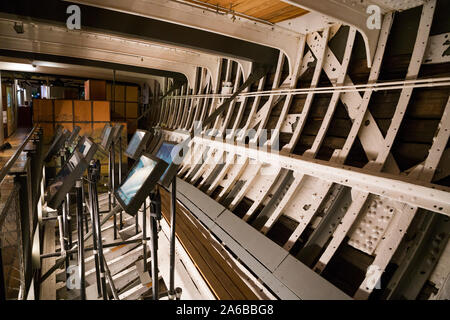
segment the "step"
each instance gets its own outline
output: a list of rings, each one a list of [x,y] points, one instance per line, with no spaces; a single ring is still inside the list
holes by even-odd
[[[136,228],[135,224],[133,224],[119,231],[119,234],[121,238],[123,241],[127,240],[136,235]],[[142,232],[141,231],[138,225],[138,232]]]
[[[140,246],[132,250],[123,255],[111,260],[107,261],[112,277],[113,276],[123,270],[130,266],[135,260],[137,260],[140,255],[142,255],[142,247]],[[93,268],[86,272],[86,280],[90,285],[96,281],[95,266]]]

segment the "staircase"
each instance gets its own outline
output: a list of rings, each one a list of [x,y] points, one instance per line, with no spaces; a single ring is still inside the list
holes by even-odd
[[[103,254],[120,300],[139,300],[152,298],[151,254],[149,244],[147,240],[147,271],[144,271],[143,252],[142,241],[121,245],[121,241],[142,240],[142,231],[139,224],[136,228],[136,219],[122,211],[123,224],[122,229],[117,231],[118,239],[114,240],[114,225],[112,216],[102,227]],[[69,272],[66,276],[65,263],[56,272],[56,300],[80,300],[80,290],[75,287],[77,264],[77,256],[75,252],[69,261]],[[91,236],[85,243],[85,266],[86,300],[102,300],[97,287],[94,253],[92,249],[93,239]],[[75,214],[76,208],[73,204],[70,211],[72,215],[72,234],[73,244],[77,242],[76,218]],[[99,194],[99,204],[101,212],[108,210],[108,194]],[[159,274],[158,279],[161,299],[167,299],[167,287]],[[55,250],[60,251],[58,228],[55,228]],[[113,295],[107,279],[108,299],[113,299]],[[89,218],[88,227],[92,230],[92,224]],[[117,218],[117,225],[119,229],[119,212]],[[67,279],[73,283],[66,284]]]

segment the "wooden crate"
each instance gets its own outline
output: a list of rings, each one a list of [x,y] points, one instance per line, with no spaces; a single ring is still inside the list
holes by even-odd
[[[138,87],[132,86],[127,86],[126,89],[126,101],[129,102],[138,102]]]
[[[116,85],[114,90],[112,84],[108,82],[107,87],[107,98],[111,100],[111,120],[114,121],[128,122],[128,134],[133,134],[137,126],[133,121],[135,122],[139,115],[139,87],[135,85]]]
[[[112,98],[112,85],[109,83],[107,83],[106,86],[106,100],[108,101],[110,101],[114,100]]]
[[[114,102],[114,115],[116,119],[121,120],[126,118],[125,103],[123,102]]]
[[[91,136],[93,131],[92,128],[92,123],[88,123],[82,122],[84,123],[79,123],[75,122],[74,125],[79,126],[81,130],[80,131],[79,135],[81,136],[84,135]],[[102,125],[104,125],[103,123]]]
[[[93,101],[93,121],[95,122],[99,121],[104,122],[109,122],[111,121],[111,117],[110,102],[108,101]]]
[[[113,88],[113,94],[115,98],[113,99],[116,101],[125,101],[125,86],[121,85],[116,85],[114,90]]]
[[[95,140],[99,140],[102,133],[104,127],[106,123],[98,123],[94,122],[92,125],[92,130],[91,137]]]
[[[138,103],[133,103],[127,102],[126,105],[126,117],[127,119],[131,118],[134,119],[138,117]]]
[[[33,117],[33,121],[35,122],[39,122],[43,121],[47,122],[52,122],[54,121],[53,114],[54,116],[53,107],[53,100],[41,99],[36,99],[34,100],[33,101],[33,113],[34,113]]]
[[[53,100],[54,102],[54,118],[55,122],[67,122],[65,121],[72,122],[73,120],[73,100]]]
[[[73,123],[63,122],[60,123],[56,123],[62,125],[63,128],[67,130],[72,131],[73,129]]]
[[[52,140],[54,133],[54,124],[52,123],[39,123],[43,130],[43,138],[44,144],[48,144]]]
[[[33,122],[41,125],[44,129],[44,141],[48,142],[52,139],[56,125],[60,124],[65,128],[72,131],[75,124],[81,128],[80,135],[92,136],[94,129],[100,129],[99,137],[105,123],[110,123],[111,117],[110,103],[106,101],[63,100],[41,99],[34,99],[33,102],[34,117]]]
[[[89,80],[85,81],[85,100],[106,100],[106,81],[100,80]]]
[[[82,122],[86,121],[91,122],[92,120],[92,101],[91,101],[74,100],[74,121],[77,122]]]
[[[127,130],[128,135],[132,135],[137,129],[137,123],[136,119],[127,119]]]

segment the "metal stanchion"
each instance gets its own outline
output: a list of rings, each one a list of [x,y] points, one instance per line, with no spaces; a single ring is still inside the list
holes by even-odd
[[[93,248],[94,259],[96,276],[97,292],[97,296],[100,297],[101,295],[100,272],[98,261],[97,244],[97,240],[96,233],[94,227],[94,223],[93,210],[89,209],[92,226]],[[92,208],[93,200],[92,182],[91,177],[90,169],[89,167],[88,175],[89,179],[88,186],[88,191],[90,203],[91,208]]]
[[[71,224],[70,205],[70,193],[69,191],[66,195],[67,216],[67,226],[66,226],[68,230],[68,245],[70,249],[72,246],[72,231]],[[71,154],[71,153],[67,145],[67,141],[66,140],[66,145],[64,149],[65,151],[65,160],[67,161],[69,158]],[[69,258],[72,259],[72,255],[69,255]]]
[[[157,254],[158,246],[158,222],[161,218],[161,199],[159,189],[155,189],[157,190],[150,193],[150,230],[151,246],[151,250],[152,280],[152,292],[153,300],[159,300],[159,290],[158,267],[158,258]]]
[[[68,248],[71,248],[72,246],[72,229],[71,224],[70,205],[70,193],[69,191],[66,195],[65,205],[66,209],[66,226],[65,224],[66,229],[65,231],[67,234]],[[72,255],[70,253],[69,258],[70,261],[72,259]]]
[[[106,211],[111,211],[112,207],[112,190],[111,192],[112,186],[112,168],[111,149],[109,149],[108,152],[109,152],[108,157],[108,171],[109,175],[108,180],[108,210]]]
[[[68,258],[66,254],[66,248],[64,236],[64,223],[63,216],[60,214],[59,213],[57,220],[58,220],[59,236],[60,245],[61,251],[61,256],[64,260],[65,261],[65,265],[66,277],[68,273],[69,262],[68,264]]]
[[[85,196],[85,192],[84,183],[82,183],[82,195],[83,213],[86,233],[90,232],[89,231],[88,216],[88,214],[86,212],[87,204],[86,206]]]
[[[68,233],[68,213],[67,198],[67,194],[66,196],[66,200],[62,202],[60,208],[62,220],[61,221],[60,235],[60,239],[62,239],[61,246],[62,249],[63,247],[65,252],[68,248],[67,247],[67,243],[69,238]],[[65,155],[66,153],[64,149],[59,150],[60,158],[60,162],[61,170],[64,166],[65,162]],[[69,266],[69,257],[68,254],[65,258],[66,269],[66,273],[67,273]]]
[[[174,176],[171,185],[172,190],[171,191],[171,223],[170,254],[170,270],[169,293],[169,297],[173,297],[175,294],[174,282],[175,282],[174,276],[175,270],[175,244],[176,234],[175,230],[176,222],[176,204],[177,200],[176,193],[176,176]]]
[[[59,151],[60,155],[60,168],[62,169],[65,163],[65,158],[66,154],[64,149],[62,149]]]
[[[142,227],[142,236],[143,254],[144,272],[147,272],[147,248],[146,239],[147,237],[146,232],[147,228],[146,224],[147,212],[147,199],[144,200],[143,209],[143,213],[142,222],[143,220]]]
[[[136,213],[135,220],[135,229],[136,235],[138,234],[139,230],[138,231],[139,227],[138,220],[138,216]]]
[[[122,182],[122,137],[120,136],[118,140],[119,144],[119,159],[118,176],[118,185],[120,186]],[[122,211],[121,209],[119,216],[119,227],[121,231],[123,228],[123,220]]]
[[[114,140],[111,145],[111,149],[110,153],[111,159],[111,169],[112,167],[111,174],[111,179],[112,183],[110,191],[112,195],[116,187],[116,181],[115,176],[116,172],[115,171],[116,167],[115,156],[115,145]],[[114,230],[114,240],[118,239],[117,238],[117,217],[115,214],[113,218]],[[112,207],[116,207],[116,201],[113,195],[112,197]]]
[[[67,218],[67,205],[66,201],[63,201],[61,205],[61,209],[62,215],[61,213],[62,223],[62,231],[61,229],[63,242],[62,245],[63,245],[65,250],[67,250],[68,246],[67,247],[68,237],[67,232],[68,228],[67,227],[68,223]],[[66,269],[68,269],[69,265],[69,255],[67,255],[66,258]]]
[[[80,286],[80,300],[86,300],[86,293],[85,276],[84,253],[84,242],[83,219],[84,215],[83,204],[83,190],[82,185],[83,183],[81,179],[76,181],[76,188],[77,210],[77,214],[78,236],[78,266]]]
[[[94,249],[96,246],[96,251],[94,251],[95,256],[97,261],[96,266],[98,265],[98,284],[101,289],[101,293],[104,300],[107,300],[107,293],[104,267],[103,260],[102,240],[101,233],[101,227],[99,219],[99,208],[98,204],[97,183],[100,173],[100,162],[92,160],[89,169],[91,211],[92,224],[94,243]]]

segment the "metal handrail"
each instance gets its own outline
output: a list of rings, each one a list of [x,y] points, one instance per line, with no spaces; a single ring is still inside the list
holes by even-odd
[[[36,130],[37,130],[38,126],[33,127],[33,128],[25,139],[19,147],[14,154],[7,162],[3,167],[0,172],[0,183],[4,181],[3,180],[10,170],[30,139]]]

